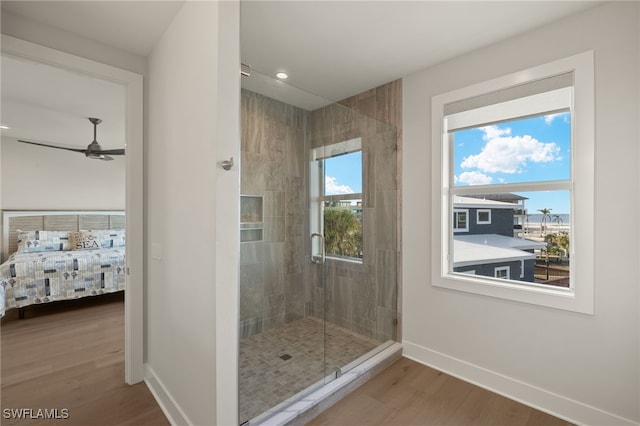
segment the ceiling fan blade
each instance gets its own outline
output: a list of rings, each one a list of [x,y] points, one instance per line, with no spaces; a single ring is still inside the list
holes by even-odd
[[[42,143],[31,141],[18,139],[17,141],[23,143],[25,143],[35,145],[52,148],[66,150],[76,152],[84,153],[87,151],[84,149],[80,149],[64,147],[53,145]]]
[[[109,155],[124,155],[125,153],[125,149],[113,149],[109,150],[104,150],[98,151],[102,154]]]

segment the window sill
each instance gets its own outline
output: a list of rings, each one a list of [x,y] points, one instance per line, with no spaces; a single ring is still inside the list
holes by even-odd
[[[524,303],[543,306],[587,314],[594,314],[593,299],[586,294],[577,294],[574,289],[523,282],[485,278],[476,275],[472,276],[460,273],[456,273],[437,277],[431,284],[436,287]]]

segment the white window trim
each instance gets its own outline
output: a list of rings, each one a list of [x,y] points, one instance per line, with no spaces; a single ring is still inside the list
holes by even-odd
[[[440,287],[520,302],[589,314],[594,314],[594,173],[595,155],[594,130],[595,116],[594,93],[594,51],[587,51],[576,55],[432,97],[432,167],[434,171],[432,183],[432,203],[434,207],[432,218],[432,286]],[[450,153],[443,148],[448,146],[448,136],[444,131],[444,106],[450,103],[540,79],[568,72],[574,72],[574,88],[572,120],[572,191],[571,220],[572,224],[571,275],[574,288],[562,288],[529,283],[489,279],[450,272],[448,254],[453,238],[451,234],[450,183],[444,176],[450,176]],[[509,191],[508,184],[503,190]],[[573,251],[579,246],[578,252]]]
[[[492,219],[491,213],[491,209],[477,209],[476,214],[476,223],[479,225],[491,224],[491,217]],[[480,213],[488,213],[488,220],[486,221],[481,221],[480,218]]]
[[[495,267],[494,270],[494,277],[497,278],[501,279],[505,279],[509,280],[510,278],[510,266],[503,266],[499,267]],[[502,272],[500,271],[506,271],[506,277],[502,278],[503,277],[498,277],[498,272]]]
[[[353,153],[358,151],[363,152],[362,147],[362,138],[358,137],[349,140],[315,148],[311,150],[310,155],[309,175],[310,177],[309,187],[310,195],[310,223],[311,233],[319,233],[324,235],[323,207],[324,202],[330,200],[336,200],[359,199],[364,203],[365,182],[364,181],[364,168],[362,168],[363,178],[362,187],[362,192],[336,195],[324,195],[322,191],[324,174],[322,169],[319,165],[318,160],[326,160],[341,155]],[[363,253],[363,258],[357,258],[327,254],[326,258],[344,262],[359,263],[363,263],[365,253]],[[323,252],[320,239],[311,239],[311,248],[312,258],[315,254]]]
[[[465,213],[466,215],[466,226],[465,228],[461,228],[457,227],[457,220],[453,225],[453,231],[457,233],[460,232],[469,232],[469,210],[467,209],[463,209],[455,208],[453,211],[454,215],[456,213]]]

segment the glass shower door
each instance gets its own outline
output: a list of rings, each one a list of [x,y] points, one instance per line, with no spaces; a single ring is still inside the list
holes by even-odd
[[[305,280],[314,273],[309,257],[308,210],[308,110],[274,98],[277,92],[268,96],[245,88],[241,94],[242,139],[241,144],[241,228],[240,281],[239,418],[241,423],[258,418],[264,418],[280,409],[294,398],[324,384],[324,313],[313,311],[309,296],[312,289]],[[281,87],[280,83],[252,70],[250,80],[243,81],[243,86],[260,86],[260,82],[268,82],[268,87]]]
[[[239,399],[240,421],[263,420],[300,397],[324,385],[363,360],[384,342],[395,338],[397,233],[396,228],[397,175],[394,128],[344,106],[324,100],[252,70],[250,78],[244,78],[241,99],[241,206]],[[305,104],[293,103],[293,98],[306,98]],[[293,90],[298,96],[287,98]]]
[[[310,229],[312,236],[312,261],[319,263],[322,258],[322,286],[324,290],[325,346],[325,381],[332,381],[396,340],[397,319],[397,226],[398,204],[396,131],[394,127],[339,104],[331,104],[310,113],[310,126],[314,131],[311,138],[310,169]]]

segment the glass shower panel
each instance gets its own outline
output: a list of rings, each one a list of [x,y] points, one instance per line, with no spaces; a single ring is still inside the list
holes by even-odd
[[[331,104],[310,112],[311,133],[310,172],[310,216],[311,232],[324,235],[325,253],[321,276],[324,299],[326,381],[333,380],[397,339],[397,232],[398,198],[396,132],[394,127],[339,104]],[[313,254],[319,249],[312,245]]]
[[[241,221],[239,398],[240,422],[264,419],[304,395],[322,386],[380,348],[382,343],[395,339],[396,285],[397,260],[396,204],[398,193],[394,128],[344,106],[317,97],[252,70],[250,78],[243,77],[241,100]]]
[[[325,100],[305,94],[301,91],[252,70],[250,77],[244,78],[241,96],[241,205],[240,326],[239,382],[240,422],[243,423],[277,410],[292,399],[323,384],[325,375],[324,354],[324,320],[322,312],[319,316],[308,315],[307,290],[304,280],[309,271],[308,178],[307,170],[309,101],[312,105],[327,104]],[[297,105],[297,98],[306,99],[307,104]]]

